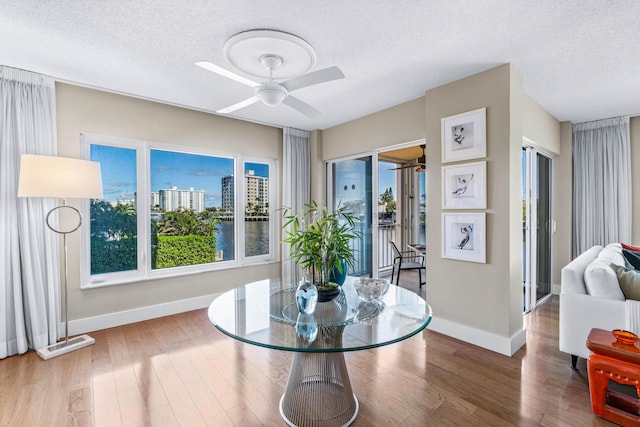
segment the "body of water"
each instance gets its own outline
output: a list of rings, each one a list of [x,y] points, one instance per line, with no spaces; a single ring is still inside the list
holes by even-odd
[[[265,254],[269,253],[269,221],[244,221],[245,231],[245,256],[253,256]],[[223,251],[223,261],[236,259],[235,252],[235,221],[222,221],[217,225],[220,232],[216,235],[217,239],[217,251]]]

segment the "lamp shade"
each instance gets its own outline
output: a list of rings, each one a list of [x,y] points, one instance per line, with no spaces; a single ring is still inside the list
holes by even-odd
[[[21,163],[18,188],[18,197],[82,198],[102,198],[102,188],[100,163],[86,160],[53,156],[23,154],[21,158]]]

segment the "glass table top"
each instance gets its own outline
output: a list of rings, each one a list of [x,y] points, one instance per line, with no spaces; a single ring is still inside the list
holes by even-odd
[[[295,299],[295,287],[284,285],[278,280],[264,280],[251,283],[228,291],[216,298],[209,307],[209,319],[220,331],[236,339],[252,344],[275,349],[304,352],[338,352],[365,349],[386,345],[411,337],[424,329],[431,321],[431,308],[420,296],[403,288],[391,285],[381,302],[373,303],[365,302],[358,297],[353,286],[354,278],[347,278],[339,296],[330,302],[318,303],[313,314],[299,314]]]

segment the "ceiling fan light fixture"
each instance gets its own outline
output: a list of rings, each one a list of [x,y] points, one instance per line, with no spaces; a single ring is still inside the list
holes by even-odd
[[[287,95],[286,91],[279,88],[271,88],[263,87],[256,90],[256,94],[261,100],[265,105],[273,107],[274,106],[280,105]]]

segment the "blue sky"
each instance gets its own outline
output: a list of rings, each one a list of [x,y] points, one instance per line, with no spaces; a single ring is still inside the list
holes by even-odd
[[[393,195],[397,200],[396,187],[396,171],[392,169],[398,166],[395,163],[379,162],[378,171],[378,179],[379,195],[383,193],[387,189],[390,187],[393,189]]]
[[[151,191],[157,191],[175,186],[179,189],[193,188],[206,191],[206,207],[221,206],[221,177],[233,174],[233,159],[156,150],[151,150]],[[104,199],[112,201],[134,199],[136,190],[135,150],[97,145],[91,145],[91,160],[99,161],[101,165]],[[389,170],[397,166],[393,163],[379,162],[379,195],[389,187],[393,188],[394,195],[397,199],[395,184],[396,171]],[[343,170],[341,174],[341,180],[338,189],[347,185],[347,190],[338,197],[346,201],[350,199],[349,194],[353,185],[362,189],[361,170]],[[245,170],[254,169],[256,176],[268,176],[268,164],[245,163]],[[351,164],[347,169],[353,168],[358,169],[363,166],[362,162],[346,162]]]
[[[175,186],[179,189],[188,189],[192,187],[197,190],[206,190],[206,207],[221,206],[221,177],[233,174],[234,159],[156,150],[151,150],[150,168],[151,174],[151,191],[155,192]],[[95,145],[91,145],[91,160],[99,161],[101,165],[104,199],[113,201],[133,199],[136,191],[135,160],[135,150]],[[268,176],[268,164],[245,163],[245,170],[254,170],[256,176]]]

